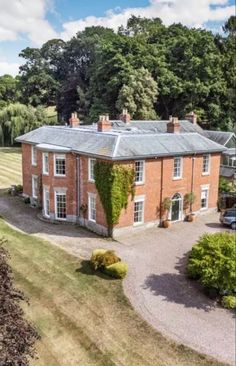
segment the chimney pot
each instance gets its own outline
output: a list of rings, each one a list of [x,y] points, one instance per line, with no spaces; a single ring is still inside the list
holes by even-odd
[[[100,132],[110,131],[112,126],[110,121],[109,118],[109,114],[105,114],[107,115],[100,115],[99,120],[97,124],[97,131]]]
[[[80,123],[80,121],[77,115],[77,112],[73,112],[75,113],[71,113],[71,118],[69,119],[69,123],[71,128],[78,127]]]
[[[189,113],[185,116],[185,119],[189,121],[193,124],[197,124],[197,116],[193,111]]]
[[[169,122],[167,124],[167,133],[179,133],[180,131],[180,124],[178,118],[179,117],[174,117],[170,116],[169,118]]]
[[[125,123],[130,123],[131,119],[131,117],[129,113],[128,112],[127,108],[123,108],[122,113],[119,117],[120,119],[121,120]]]

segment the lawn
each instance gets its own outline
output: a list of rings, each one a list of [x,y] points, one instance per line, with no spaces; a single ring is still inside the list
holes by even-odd
[[[37,344],[38,360],[32,361],[31,366],[93,366],[158,366],[181,365],[185,366],[194,365],[208,366],[213,365],[223,365],[216,361],[208,359],[194,351],[166,339],[140,318],[130,305],[123,293],[121,280],[112,280],[107,277],[94,273],[87,262],[70,255],[61,249],[39,238],[15,231],[0,218],[0,235],[8,239],[7,247],[11,255],[11,262],[14,272],[16,286],[24,291],[29,298],[30,305],[24,305],[26,315],[36,326],[41,336],[41,340]]]
[[[22,160],[21,153],[21,149],[19,148],[0,148],[0,190],[3,189],[9,188],[11,185],[16,184],[22,184],[21,162]]]

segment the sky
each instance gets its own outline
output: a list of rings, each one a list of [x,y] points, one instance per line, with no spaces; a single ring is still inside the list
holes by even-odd
[[[27,47],[39,47],[48,40],[54,38],[60,38],[67,40],[86,27],[96,25],[100,25],[117,30],[120,25],[126,25],[128,19],[131,15],[140,16],[148,18],[158,17],[162,19],[163,23],[167,25],[180,22],[189,27],[199,27],[208,29],[214,32],[222,32],[222,26],[229,16],[235,14],[235,9],[234,0],[0,0],[0,75],[6,74],[17,75],[20,64],[24,63],[24,60],[18,56],[21,50]]]

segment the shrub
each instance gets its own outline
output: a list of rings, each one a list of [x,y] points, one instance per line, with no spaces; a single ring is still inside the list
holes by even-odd
[[[95,249],[94,251],[93,249],[92,255],[90,261],[92,266],[95,270],[101,267],[102,259],[103,261],[103,256],[106,252],[106,250],[104,249]]]
[[[97,249],[93,251],[91,259],[91,263],[95,270],[100,268],[102,269],[108,266],[118,262],[120,261],[120,258],[116,255],[114,251],[111,250]]]
[[[127,273],[128,269],[128,267],[127,263],[123,262],[118,262],[113,264],[112,264],[106,267],[105,266],[104,272],[108,275],[115,278],[119,278],[121,279],[125,277]]]
[[[16,185],[15,188],[16,192],[18,193],[22,193],[23,191],[23,186],[19,184],[20,185]]]
[[[223,296],[222,300],[221,301],[222,306],[228,309],[236,309],[236,296]]]
[[[236,260],[235,239],[235,235],[230,233],[224,232],[225,233],[204,234],[199,240],[196,245],[193,246],[189,259],[187,267],[187,272],[189,277],[195,279],[199,279],[204,287],[217,289],[218,293],[225,294],[225,293],[230,294],[234,293],[236,289],[236,277],[235,266]]]

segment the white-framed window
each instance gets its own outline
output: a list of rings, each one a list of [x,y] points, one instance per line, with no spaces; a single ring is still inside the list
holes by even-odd
[[[228,163],[230,167],[236,167],[236,158],[234,155],[233,157],[229,157],[229,163]]]
[[[209,174],[210,170],[210,155],[208,154],[204,154],[203,157],[202,173],[204,175],[205,173],[205,175]]]
[[[208,208],[209,192],[209,186],[202,186],[201,189],[201,209],[206,209]]]
[[[96,161],[96,159],[90,158],[88,160],[88,177],[89,181],[93,182],[95,181],[94,172],[94,168]]]
[[[50,196],[49,187],[45,187],[44,185],[43,190],[43,206],[44,214],[46,217],[50,217]]]
[[[38,195],[38,176],[34,175],[32,175],[32,197],[36,199],[37,199]]]
[[[62,177],[66,175],[66,158],[64,154],[58,154],[54,155],[54,176],[58,176]]]
[[[61,220],[66,220],[67,215],[66,208],[66,191],[61,190],[59,191],[55,191],[55,215],[56,219]]]
[[[89,221],[97,222],[96,221],[96,194],[90,193],[88,193],[88,217]]]
[[[173,179],[180,179],[182,178],[183,162],[183,158],[181,157],[174,157],[173,168]]]
[[[136,184],[140,184],[144,183],[145,177],[145,161],[143,160],[138,160],[140,161],[135,161],[135,182]]]
[[[37,151],[35,146],[31,146],[31,164],[35,166],[37,165]]]
[[[142,196],[140,197],[135,197],[134,202],[134,224],[140,224],[144,222],[144,197]]]
[[[49,157],[48,153],[44,152],[43,154],[42,152],[42,167],[43,173],[44,175],[48,175],[49,173]]]

